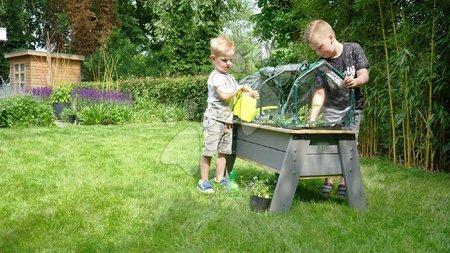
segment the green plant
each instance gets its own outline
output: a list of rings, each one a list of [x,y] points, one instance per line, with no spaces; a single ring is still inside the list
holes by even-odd
[[[248,184],[249,189],[251,195],[266,198],[272,198],[275,189],[276,183],[276,179],[269,177],[264,177],[264,175],[261,176],[263,177],[254,176],[250,182]]]
[[[123,104],[112,104],[107,107],[107,118],[105,123],[110,124],[123,124],[128,123],[131,121],[133,112],[129,105]]]
[[[71,105],[70,107],[66,107],[63,111],[62,110],[61,117],[63,121],[67,121],[69,116],[77,116],[77,112]]]
[[[34,98],[31,95],[12,97],[0,101],[0,127],[19,127],[42,126],[52,126],[55,119],[54,114],[50,104],[38,100]]]
[[[78,117],[82,123],[82,124],[89,125],[93,125],[104,124],[106,123],[107,115],[107,107],[102,103],[98,103],[100,104],[89,105],[85,107],[79,112]]]
[[[140,109],[148,104],[145,100],[151,100],[159,105],[167,105],[171,106],[175,104],[183,107],[184,113],[184,117],[188,120],[200,121],[203,113],[207,104],[207,86],[206,84],[208,76],[191,76],[189,77],[167,78],[162,78],[130,79],[122,81],[120,87],[120,91],[129,92],[135,100]]]
[[[308,122],[309,118],[309,114],[310,114],[309,110],[308,105],[304,105],[300,107],[299,106],[297,114],[297,118],[299,122]]]
[[[54,88],[51,95],[51,99],[52,103],[66,103],[70,101],[71,95],[71,90],[72,90],[71,86],[65,85],[66,86],[61,86]]]

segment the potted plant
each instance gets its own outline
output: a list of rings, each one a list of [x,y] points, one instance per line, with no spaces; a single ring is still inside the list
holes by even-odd
[[[271,181],[271,179],[266,179],[258,178],[256,175],[248,185],[250,189],[250,208],[255,211],[262,212],[268,209],[270,205],[275,187],[277,181]]]
[[[72,107],[74,106],[70,106],[65,108],[64,108],[61,114],[61,117],[63,121],[67,121],[69,123],[74,124],[77,119],[77,112],[75,108]]]
[[[52,90],[51,99],[53,109],[58,120],[61,120],[61,114],[65,107],[66,108],[70,100],[71,95],[70,94],[71,90],[71,86],[59,86]]]

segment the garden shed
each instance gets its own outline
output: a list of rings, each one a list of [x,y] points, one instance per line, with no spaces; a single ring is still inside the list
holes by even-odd
[[[21,88],[28,89],[38,86],[53,86],[61,82],[81,82],[81,64],[85,57],[81,55],[77,55],[57,53],[50,53],[43,51],[26,50],[8,53],[4,53],[4,57],[10,61],[10,84]]]

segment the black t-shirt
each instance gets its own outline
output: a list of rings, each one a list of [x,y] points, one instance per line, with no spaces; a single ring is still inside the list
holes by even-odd
[[[323,58],[335,68],[340,71],[346,76],[352,76],[357,79],[357,71],[364,68],[369,69],[370,65],[364,52],[362,48],[359,44],[355,43],[343,43],[343,50],[340,56],[336,58],[332,59]],[[363,110],[363,97],[361,92],[359,88],[355,88],[355,110]],[[327,103],[327,101],[332,102],[329,98],[324,102]]]

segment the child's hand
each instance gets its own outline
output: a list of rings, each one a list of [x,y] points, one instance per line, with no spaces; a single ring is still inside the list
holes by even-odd
[[[349,88],[356,88],[358,84],[356,79],[351,76],[347,76],[343,81],[344,83],[344,87]]]
[[[249,86],[247,85],[243,85],[242,87],[242,91],[249,94],[251,96],[257,99],[259,99],[259,92],[254,90]]]
[[[250,95],[254,98],[257,99],[259,99],[259,92],[255,90],[254,89],[251,93],[250,91]]]
[[[253,90],[250,86],[246,85],[242,85],[242,91],[245,92],[249,93],[253,91]]]

